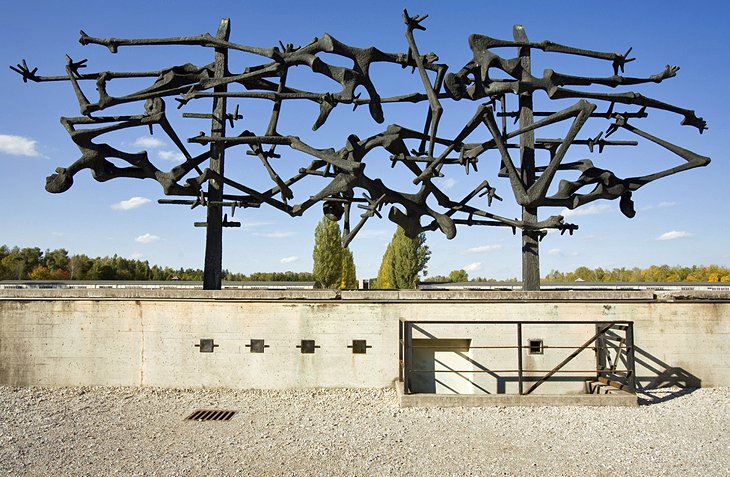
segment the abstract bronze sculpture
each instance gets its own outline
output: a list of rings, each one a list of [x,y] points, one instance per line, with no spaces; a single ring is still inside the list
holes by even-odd
[[[47,177],[46,189],[56,194],[70,189],[75,173],[88,168],[98,182],[120,177],[155,179],[166,195],[183,197],[158,201],[162,203],[207,206],[207,221],[195,224],[207,227],[204,289],[221,288],[222,227],[238,226],[222,210],[270,205],[294,217],[321,201],[325,215],[332,220],[344,219],[344,243],[349,243],[371,216],[379,216],[383,205],[392,204],[388,216],[411,236],[436,228],[452,239],[458,225],[488,225],[521,229],[523,242],[523,289],[539,290],[538,242],[550,228],[572,233],[577,227],[558,214],[538,221],[538,207],[557,206],[572,209],[599,199],[620,199],[620,210],[628,217],[634,217],[632,193],[649,182],[687,169],[707,165],[710,160],[634,127],[628,120],[647,118],[649,107],[681,115],[683,124],[706,130],[706,123],[693,112],[631,92],[604,92],[585,89],[592,86],[616,87],[659,82],[674,76],[679,68],[668,66],[658,74],[643,78],[622,77],[630,49],[624,54],[585,50],[548,42],[530,42],[521,26],[514,26],[514,40],[505,41],[474,34],[468,38],[474,59],[452,74],[434,53],[420,54],[414,36],[425,18],[403,12],[408,46],[407,53],[386,53],[375,48],[351,47],[326,34],[299,48],[289,44],[271,48],[258,48],[230,42],[230,20],[222,20],[216,35],[134,40],[93,38],[81,31],[80,43],[106,46],[113,54],[122,46],[167,45],[195,45],[214,49],[214,62],[201,67],[187,64],[149,72],[120,72],[80,73],[86,62],[67,59],[65,76],[39,76],[24,63],[11,68],[28,81],[71,81],[83,116],[60,120],[81,152],[79,160]],[[363,139],[350,133],[341,149],[319,149],[278,130],[282,104],[297,100],[317,103],[320,111],[311,128],[315,131],[323,125],[337,105],[367,106],[374,122],[384,123],[384,104],[428,102],[425,122],[414,130],[393,123],[378,134]],[[602,153],[605,147],[638,145],[636,141],[618,141],[606,139],[618,130],[628,131],[677,155],[684,162],[653,174],[622,178],[587,159],[563,163],[570,145],[582,145]],[[486,195],[486,206],[501,198],[486,180],[455,201],[431,180],[443,176],[448,166],[463,166],[467,175],[489,151],[497,154],[500,177],[508,177],[517,204],[522,208],[522,219],[512,219],[487,212],[475,200]],[[153,165],[146,151],[131,153],[94,140],[109,132],[144,126],[161,128],[186,159],[166,172]],[[531,73],[532,50],[610,61],[614,74],[602,78],[564,75],[548,68],[540,78]],[[208,148],[194,156],[167,119],[165,97],[174,97],[178,109],[204,98],[212,98],[212,114],[184,113],[183,118],[211,119],[211,131],[186,140]],[[424,90],[382,98],[370,73],[371,64],[388,63],[418,71]],[[257,157],[270,177],[271,187],[263,191],[225,175],[225,152],[240,145],[246,148],[246,154]],[[400,163],[413,174],[416,193],[399,192],[365,173],[365,157],[374,150],[386,151],[393,166]],[[238,106],[229,114],[228,100],[268,99],[273,105],[267,129],[260,134],[245,130],[233,135],[226,133],[241,117]],[[438,136],[443,110],[442,101],[476,101],[473,115],[453,138]],[[317,93],[286,86],[290,68],[302,65],[340,85],[340,90]],[[311,162],[289,178],[280,177],[272,163],[286,147],[312,157]],[[107,86],[111,81],[128,78],[154,78],[152,85],[125,96],[110,96]],[[293,186],[307,177],[321,177],[327,183],[313,196],[293,205]],[[542,92],[551,100],[577,100],[560,111],[533,111],[533,93]],[[239,72],[229,72],[229,55],[238,52],[257,55],[266,59]],[[578,133],[590,119],[612,120],[605,133],[579,140]],[[535,130],[570,120],[569,129],[563,138],[535,138]],[[136,115],[96,115],[115,106],[141,102],[144,108]],[[80,86],[85,81],[95,82],[99,100],[91,103]],[[329,64],[324,55],[336,55],[353,62],[351,68]],[[552,195],[548,191],[558,173],[571,173],[578,176],[572,180],[561,179]],[[493,50],[508,47],[518,50],[514,58],[499,57]],[[546,151],[550,158],[545,165],[536,165],[536,150]],[[364,211],[355,225],[350,222],[353,204]],[[637,111],[615,112],[616,105],[636,106]],[[513,162],[509,149],[519,149],[519,165]],[[508,131],[507,118],[520,122],[518,128]],[[507,102],[517,97],[517,110],[508,111]],[[598,112],[595,102],[605,103],[607,110]]]

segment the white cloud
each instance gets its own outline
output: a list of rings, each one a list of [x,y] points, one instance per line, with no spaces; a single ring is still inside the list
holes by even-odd
[[[690,237],[694,234],[684,231],[670,231],[663,234],[656,238],[656,240],[662,241],[679,239],[684,238]]]
[[[282,232],[278,231],[280,232],[261,233],[257,233],[253,235],[268,238],[284,238],[289,237],[295,235],[295,233],[293,232]]]
[[[128,210],[132,209],[137,208],[152,201],[148,198],[142,197],[131,197],[130,199],[121,201],[121,202],[113,204],[110,208],[117,210]]]
[[[666,208],[670,208],[675,206],[678,204],[675,202],[664,201],[654,205],[648,205],[644,207],[642,207],[642,210],[663,209]]]
[[[467,272],[473,272],[481,270],[482,266],[481,262],[474,262],[472,263],[467,265],[462,268]]]
[[[141,252],[135,251],[129,255],[129,258],[133,260],[138,260],[144,257],[144,256]]]
[[[164,150],[160,150],[158,153],[158,157],[161,159],[170,161],[181,162],[185,161],[185,156],[181,152]]]
[[[441,188],[445,191],[451,189],[457,184],[456,180],[452,178],[448,178],[442,182]]]
[[[580,254],[577,252],[573,251],[569,252],[565,252],[562,250],[558,248],[553,248],[548,250],[547,249],[547,254],[553,256],[559,256],[564,257],[573,256],[577,256]]]
[[[160,237],[152,234],[146,233],[144,234],[139,236],[135,238],[135,242],[146,244],[156,241],[160,240]]]
[[[486,245],[469,248],[464,252],[472,254],[497,251],[503,248],[503,246],[499,244],[493,244],[489,245]]]
[[[595,204],[597,205],[592,205],[580,207],[572,210],[565,208],[559,213],[564,217],[576,217],[594,215],[606,212],[611,208],[608,204]]]
[[[288,256],[290,257],[285,257],[279,260],[281,264],[286,264],[295,262],[299,260],[299,257],[297,256]]]
[[[272,223],[270,222],[261,222],[245,221],[246,220],[242,221],[241,228],[244,230],[248,230],[264,226],[272,225]]]
[[[0,153],[4,153],[10,155],[20,156],[37,157],[41,156],[41,155],[36,148],[37,141],[32,139],[20,136],[0,134]]]
[[[164,147],[165,143],[159,139],[152,137],[148,136],[146,137],[140,137],[136,139],[133,143],[133,145],[147,149]]]

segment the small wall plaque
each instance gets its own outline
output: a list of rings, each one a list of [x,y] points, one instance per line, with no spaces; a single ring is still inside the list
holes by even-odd
[[[261,339],[251,339],[250,344],[244,345],[250,348],[250,353],[264,353],[265,349],[270,347],[269,345],[265,345],[265,340]]]
[[[367,345],[367,340],[352,340],[352,345],[348,345],[348,348],[351,348],[353,354],[366,354],[368,348],[372,348],[372,346]]]
[[[315,349],[320,348],[320,346],[316,346],[315,344],[315,340],[301,340],[301,344],[296,346],[298,347],[296,348],[300,348],[302,354],[311,354],[315,353]]]
[[[215,347],[219,347],[219,345],[214,343],[214,339],[204,338],[200,338],[199,344],[195,344],[195,347],[199,347],[200,353],[212,353]]]

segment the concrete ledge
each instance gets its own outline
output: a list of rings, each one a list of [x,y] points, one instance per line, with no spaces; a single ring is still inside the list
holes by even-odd
[[[282,290],[260,289],[229,290],[171,289],[130,288],[98,288],[96,289],[0,289],[0,299],[57,300],[177,300],[204,301],[277,301],[296,300],[329,301],[334,300],[376,302],[447,302],[452,301],[497,302],[595,301],[600,302],[639,301],[655,300],[653,291],[540,291],[534,292],[512,291],[488,291],[466,290],[461,291],[397,290],[332,290],[290,289]]]
[[[690,291],[657,293],[651,290],[547,290],[531,292],[519,291],[478,290],[386,290],[258,289],[232,289],[222,290],[131,288],[69,288],[33,289],[0,289],[0,300],[168,300],[201,301],[330,301],[337,300],[355,302],[391,303],[400,302],[536,302],[620,302],[624,301],[683,302],[730,302],[730,292],[714,291]]]
[[[472,300],[495,301],[608,301],[639,300],[653,300],[655,296],[652,290],[641,290],[631,291],[597,290],[585,291],[563,290],[528,291],[480,291],[476,290],[448,291],[404,290],[399,290],[399,299],[404,300]]]
[[[485,302],[536,301],[606,301],[611,302],[633,300],[644,301],[656,299],[653,290],[588,290],[584,291],[566,290],[549,290],[528,292],[522,291],[476,290],[344,290],[340,292],[341,300],[384,301],[388,302],[397,301],[481,301]]]
[[[638,406],[638,399],[636,395],[625,392],[606,394],[539,395],[484,394],[476,395],[435,394],[403,394],[403,383],[396,381],[395,386],[400,408],[423,407],[476,407],[499,406],[605,406],[634,407]]]
[[[237,300],[264,301],[269,300],[335,300],[340,298],[340,290],[316,290],[298,289],[276,290],[261,289],[239,290],[207,290],[185,289],[104,288],[100,289],[0,289],[0,299],[61,300],[67,299],[76,300],[130,300],[190,300],[195,301],[218,300],[224,301]]]
[[[239,289],[209,290],[182,288],[131,288],[54,288],[0,289],[0,300],[169,300],[202,301],[331,301],[387,303],[406,302],[481,302],[485,303],[536,302],[654,302],[658,303],[689,302],[709,302],[726,303],[730,301],[730,291],[691,290],[685,291],[657,292],[653,290],[547,290],[528,292],[516,290],[348,290],[320,289]]]
[[[660,299],[668,301],[730,301],[730,292],[719,290],[715,291],[703,290],[689,290],[687,291],[675,291],[660,293],[656,296]]]
[[[396,301],[400,300],[400,290],[341,290],[341,300],[351,300],[374,301]]]

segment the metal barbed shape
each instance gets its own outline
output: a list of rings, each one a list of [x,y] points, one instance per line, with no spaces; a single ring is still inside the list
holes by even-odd
[[[303,46],[254,47],[230,42],[230,20],[223,19],[216,35],[145,39],[94,38],[81,31],[82,45],[103,45],[115,54],[121,46],[192,45],[214,49],[214,62],[203,66],[186,64],[148,72],[113,72],[81,73],[87,63],[66,58],[65,76],[40,76],[24,62],[12,68],[27,82],[70,81],[77,98],[82,116],[60,119],[81,153],[80,159],[48,176],[45,189],[56,194],[70,189],[75,174],[87,168],[98,182],[122,177],[157,180],[165,195],[179,197],[159,202],[207,207],[208,244],[206,251],[206,288],[220,288],[222,227],[239,225],[221,214],[224,207],[234,210],[267,204],[294,217],[321,202],[327,218],[344,221],[343,241],[346,246],[369,219],[391,204],[388,217],[412,237],[422,232],[437,229],[452,239],[458,225],[502,226],[523,231],[523,254],[535,256],[531,274],[537,275],[537,243],[549,228],[572,233],[578,226],[566,222],[560,214],[537,220],[538,207],[557,206],[573,209],[600,199],[619,199],[621,211],[629,218],[635,215],[632,194],[642,186],[666,176],[708,164],[710,159],[663,140],[628,123],[648,117],[649,110],[662,110],[681,115],[681,124],[695,127],[702,133],[707,124],[692,111],[631,92],[605,92],[573,88],[596,87],[616,88],[663,81],[675,76],[679,68],[671,66],[645,79],[623,76],[631,49],[624,54],[586,50],[549,42],[530,42],[521,26],[515,26],[511,42],[473,33],[467,40],[474,58],[453,74],[435,53],[420,54],[414,35],[427,16],[412,16],[403,11],[407,49],[406,53],[387,53],[373,47],[359,48],[342,43],[327,33]],[[282,105],[290,101],[309,101],[320,107],[311,129],[319,130],[338,105],[367,106],[373,122],[384,123],[384,106],[396,103],[429,103],[423,126],[411,128],[391,123],[380,133],[363,139],[351,133],[340,149],[317,149],[294,135],[278,131]],[[682,159],[678,165],[643,176],[623,178],[586,160],[563,162],[570,146],[587,146],[591,152],[609,147],[638,145],[637,141],[607,139],[620,129],[662,147]],[[500,156],[499,177],[508,177],[515,201],[524,211],[520,220],[487,212],[494,199],[503,200],[486,180],[455,200],[431,180],[460,165],[468,175],[489,150]],[[151,161],[147,152],[128,152],[103,142],[106,133],[138,127],[161,130],[177,146],[185,161],[164,172]],[[603,77],[573,76],[546,69],[542,77],[533,76],[529,62],[533,51],[573,55],[610,62],[614,74]],[[212,114],[184,113],[183,118],[211,119],[211,132],[188,138],[186,142],[210,146],[203,153],[192,155],[167,118],[167,98],[173,98],[179,110],[191,102],[213,98]],[[383,98],[369,69],[379,62],[417,70],[424,90]],[[226,150],[239,147],[258,158],[271,180],[271,187],[263,191],[223,173]],[[413,175],[416,193],[400,192],[365,172],[366,157],[372,152],[385,150],[393,165],[402,164]],[[227,112],[227,101],[268,100],[273,104],[267,128],[260,134],[246,129],[231,135],[241,117],[238,104],[233,113]],[[445,104],[456,101],[475,102],[474,114],[453,138],[438,135]],[[341,89],[318,93],[287,86],[289,69],[300,65],[339,84]],[[286,154],[287,148],[309,155],[312,161],[290,177],[281,177],[272,161]],[[131,78],[148,78],[154,81],[148,87],[120,97],[108,94],[108,83]],[[321,177],[327,182],[318,193],[294,203],[294,186],[306,177]],[[540,90],[551,100],[575,100],[575,104],[558,111],[533,111],[532,95]],[[265,59],[236,73],[228,70],[229,55],[239,52],[256,55]],[[563,122],[570,124],[563,138],[535,139],[535,130]],[[588,121],[595,118],[611,122],[595,137],[577,138]],[[103,115],[106,110],[128,103],[143,105],[137,115]],[[577,171],[575,180],[561,179],[554,194],[547,193],[559,171]],[[323,54],[336,55],[352,62],[352,68],[328,64]],[[548,151],[550,159],[544,166],[535,165],[535,149]],[[99,97],[91,101],[81,86],[93,81]],[[499,57],[493,50],[514,47],[518,56],[510,58]],[[519,109],[507,112],[507,98],[518,97]],[[518,128],[508,131],[507,118],[520,122]],[[519,164],[515,164],[509,149],[519,149]],[[635,107],[633,111],[617,112],[617,107]],[[363,212],[353,220],[353,205]],[[605,111],[597,111],[599,103],[605,105]],[[118,167],[110,159],[126,164]]]

